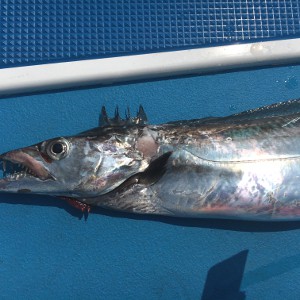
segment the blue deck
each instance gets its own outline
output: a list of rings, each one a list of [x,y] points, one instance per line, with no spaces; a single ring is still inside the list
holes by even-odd
[[[299,237],[300,222],[276,223],[237,222],[220,220],[191,220],[164,218],[153,218],[108,212],[97,210],[89,215],[88,220],[79,219],[79,213],[64,203],[47,197],[35,196],[6,195],[2,194],[0,198],[1,215],[0,222],[0,299],[203,299],[269,299],[299,299],[300,264]],[[0,152],[30,144],[55,136],[68,135],[96,126],[99,108],[104,104],[111,113],[117,103],[121,109],[128,105],[135,110],[142,103],[151,122],[156,123],[172,120],[229,114],[251,108],[300,96],[300,66],[264,69],[132,84],[4,99],[0,100],[1,136]]]

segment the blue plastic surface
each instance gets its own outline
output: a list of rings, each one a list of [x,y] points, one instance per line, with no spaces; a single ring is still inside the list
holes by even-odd
[[[62,201],[40,196],[0,194],[0,299],[171,299],[221,299],[239,299],[254,300],[299,299],[300,291],[300,222],[278,223],[236,222],[221,220],[190,220],[166,218],[150,218],[95,210],[86,221],[78,218],[79,213]],[[72,134],[97,125],[98,113],[102,104],[106,104],[108,112],[113,113],[116,103],[123,111],[128,104],[134,111],[142,103],[152,123],[182,119],[229,114],[251,108],[300,96],[300,66],[247,71],[134,84],[4,99],[0,100],[1,136],[0,153],[52,137]]]
[[[240,42],[247,42],[272,39],[293,38],[300,36],[300,25],[299,0],[282,0],[278,1],[268,0],[261,1],[255,0],[213,0],[126,0],[122,1],[111,0],[0,0],[0,68],[45,63],[134,54],[218,45]]]

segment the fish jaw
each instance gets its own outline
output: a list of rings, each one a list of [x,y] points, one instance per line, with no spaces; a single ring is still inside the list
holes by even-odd
[[[45,163],[39,158],[40,156],[38,150],[36,146],[31,146],[26,148],[11,151],[0,155],[0,159],[2,164],[3,177],[0,181],[0,190],[4,192],[31,192],[34,186],[43,182],[50,181],[55,181],[54,177],[49,171]]]
[[[5,161],[9,161],[14,164],[18,164],[28,169],[30,173],[41,180],[46,180],[52,178],[52,176],[42,163],[36,160],[34,156],[38,153],[35,147],[29,147],[22,150],[16,150],[8,152],[0,156],[0,158],[3,162],[4,163]]]

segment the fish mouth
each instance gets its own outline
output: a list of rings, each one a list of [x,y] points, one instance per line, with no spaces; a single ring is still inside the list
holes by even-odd
[[[32,156],[27,153],[20,150],[3,153],[0,157],[1,164],[0,168],[3,172],[3,176],[2,180],[10,181],[14,181],[19,180],[25,178],[31,178],[38,179],[43,181],[51,179],[54,180],[54,178],[44,166]]]

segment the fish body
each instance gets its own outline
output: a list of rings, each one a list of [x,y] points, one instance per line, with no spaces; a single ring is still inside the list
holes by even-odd
[[[88,206],[97,206],[129,212],[184,217],[205,217],[256,220],[295,220],[300,218],[300,100],[293,100],[256,109],[225,117],[172,122],[159,125],[147,125],[145,113],[141,107],[136,118],[127,118],[122,120],[117,111],[114,119],[109,119],[104,108],[101,114],[101,126],[71,137],[61,137],[45,141],[32,146],[8,152],[1,155],[4,177],[0,182],[0,188],[3,192],[36,193],[71,199]]]

